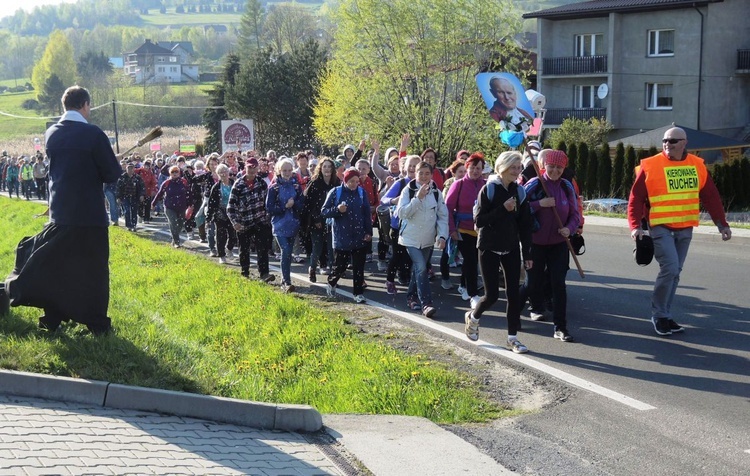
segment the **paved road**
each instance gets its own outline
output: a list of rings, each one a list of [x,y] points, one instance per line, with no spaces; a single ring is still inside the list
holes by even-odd
[[[740,474],[750,463],[750,412],[747,405],[750,394],[750,321],[746,303],[747,287],[745,277],[750,261],[750,240],[740,236],[726,244],[712,236],[695,234],[674,307],[676,320],[686,326],[686,333],[666,338],[656,336],[649,321],[650,293],[658,268],[656,263],[642,269],[632,261],[632,243],[621,221],[613,228],[592,226],[587,233],[587,253],[580,258],[587,278],[581,279],[573,268],[569,274],[569,327],[578,342],[569,345],[552,339],[552,323],[524,320],[522,338],[532,351],[522,363],[540,368],[549,366],[552,375],[574,383],[612,393],[621,400],[579,390],[564,404],[516,421],[524,431],[504,435],[513,442],[501,447],[492,443],[500,434],[496,428],[463,434],[509,468],[549,474],[586,471],[586,460],[610,474],[631,474],[635,467],[653,474],[698,474],[710,470],[714,474]],[[456,290],[443,291],[435,280],[432,287],[439,312],[431,322],[406,309],[404,287],[396,297],[385,294],[383,274],[376,271],[374,263],[368,265],[366,297],[400,311],[401,317],[427,324],[460,338],[463,332],[463,314],[469,305],[458,297]],[[502,349],[506,334],[500,301],[496,309],[483,320],[480,338],[501,357],[514,358]],[[522,450],[530,437],[540,449],[539,454]],[[305,275],[305,266],[295,264],[293,271]],[[346,292],[351,282],[343,279],[339,286]]]
[[[511,358],[584,388],[574,391],[566,401],[538,413],[514,419],[513,425],[452,429],[512,470],[534,474],[631,474],[636,470],[652,474],[743,474],[750,465],[750,413],[747,406],[750,395],[750,328],[746,303],[747,286],[744,278],[750,262],[748,237],[722,244],[716,237],[695,236],[674,308],[678,321],[687,327],[686,333],[666,338],[656,337],[648,320],[650,291],[657,268],[655,263],[643,269],[635,265],[630,254],[633,245],[619,221],[614,228],[591,226],[587,229],[587,252],[581,259],[587,278],[582,280],[573,269],[569,274],[569,322],[577,343],[567,344],[551,339],[552,323],[524,320],[522,338],[532,351],[523,361],[501,348],[506,336],[500,307],[483,319],[481,336],[484,347],[500,358]],[[454,291],[441,291],[437,280],[432,286],[439,312],[434,320],[426,320],[406,309],[404,291],[393,297],[384,292],[383,273],[377,273],[374,264],[368,265],[366,297],[397,309],[397,317],[423,323],[462,340],[462,316],[468,306]],[[293,271],[304,277],[306,268],[295,264]],[[341,288],[346,291],[351,281],[342,279]]]

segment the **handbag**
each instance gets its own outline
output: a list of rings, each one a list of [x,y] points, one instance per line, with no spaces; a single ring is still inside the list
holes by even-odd
[[[579,233],[575,233],[569,237],[570,242],[573,249],[576,255],[583,255],[585,252],[585,241],[583,236]]]

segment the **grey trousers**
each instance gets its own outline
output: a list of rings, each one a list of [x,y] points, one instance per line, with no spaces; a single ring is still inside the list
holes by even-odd
[[[653,226],[650,231],[654,246],[654,256],[660,267],[655,283],[652,298],[652,318],[672,318],[671,307],[676,291],[692,237],[693,227],[675,230],[671,230],[664,226]]]

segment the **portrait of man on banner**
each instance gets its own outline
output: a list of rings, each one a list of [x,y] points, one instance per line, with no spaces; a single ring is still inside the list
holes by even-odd
[[[504,121],[513,124],[524,122],[533,123],[534,119],[533,109],[525,94],[525,90],[517,77],[509,73],[491,73],[482,73],[476,76],[477,85],[492,118],[497,122]]]

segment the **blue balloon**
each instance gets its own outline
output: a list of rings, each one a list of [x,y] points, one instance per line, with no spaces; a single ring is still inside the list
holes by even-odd
[[[500,131],[499,137],[502,142],[507,145],[514,148],[517,147],[523,143],[525,136],[524,132],[518,132],[506,130]]]

